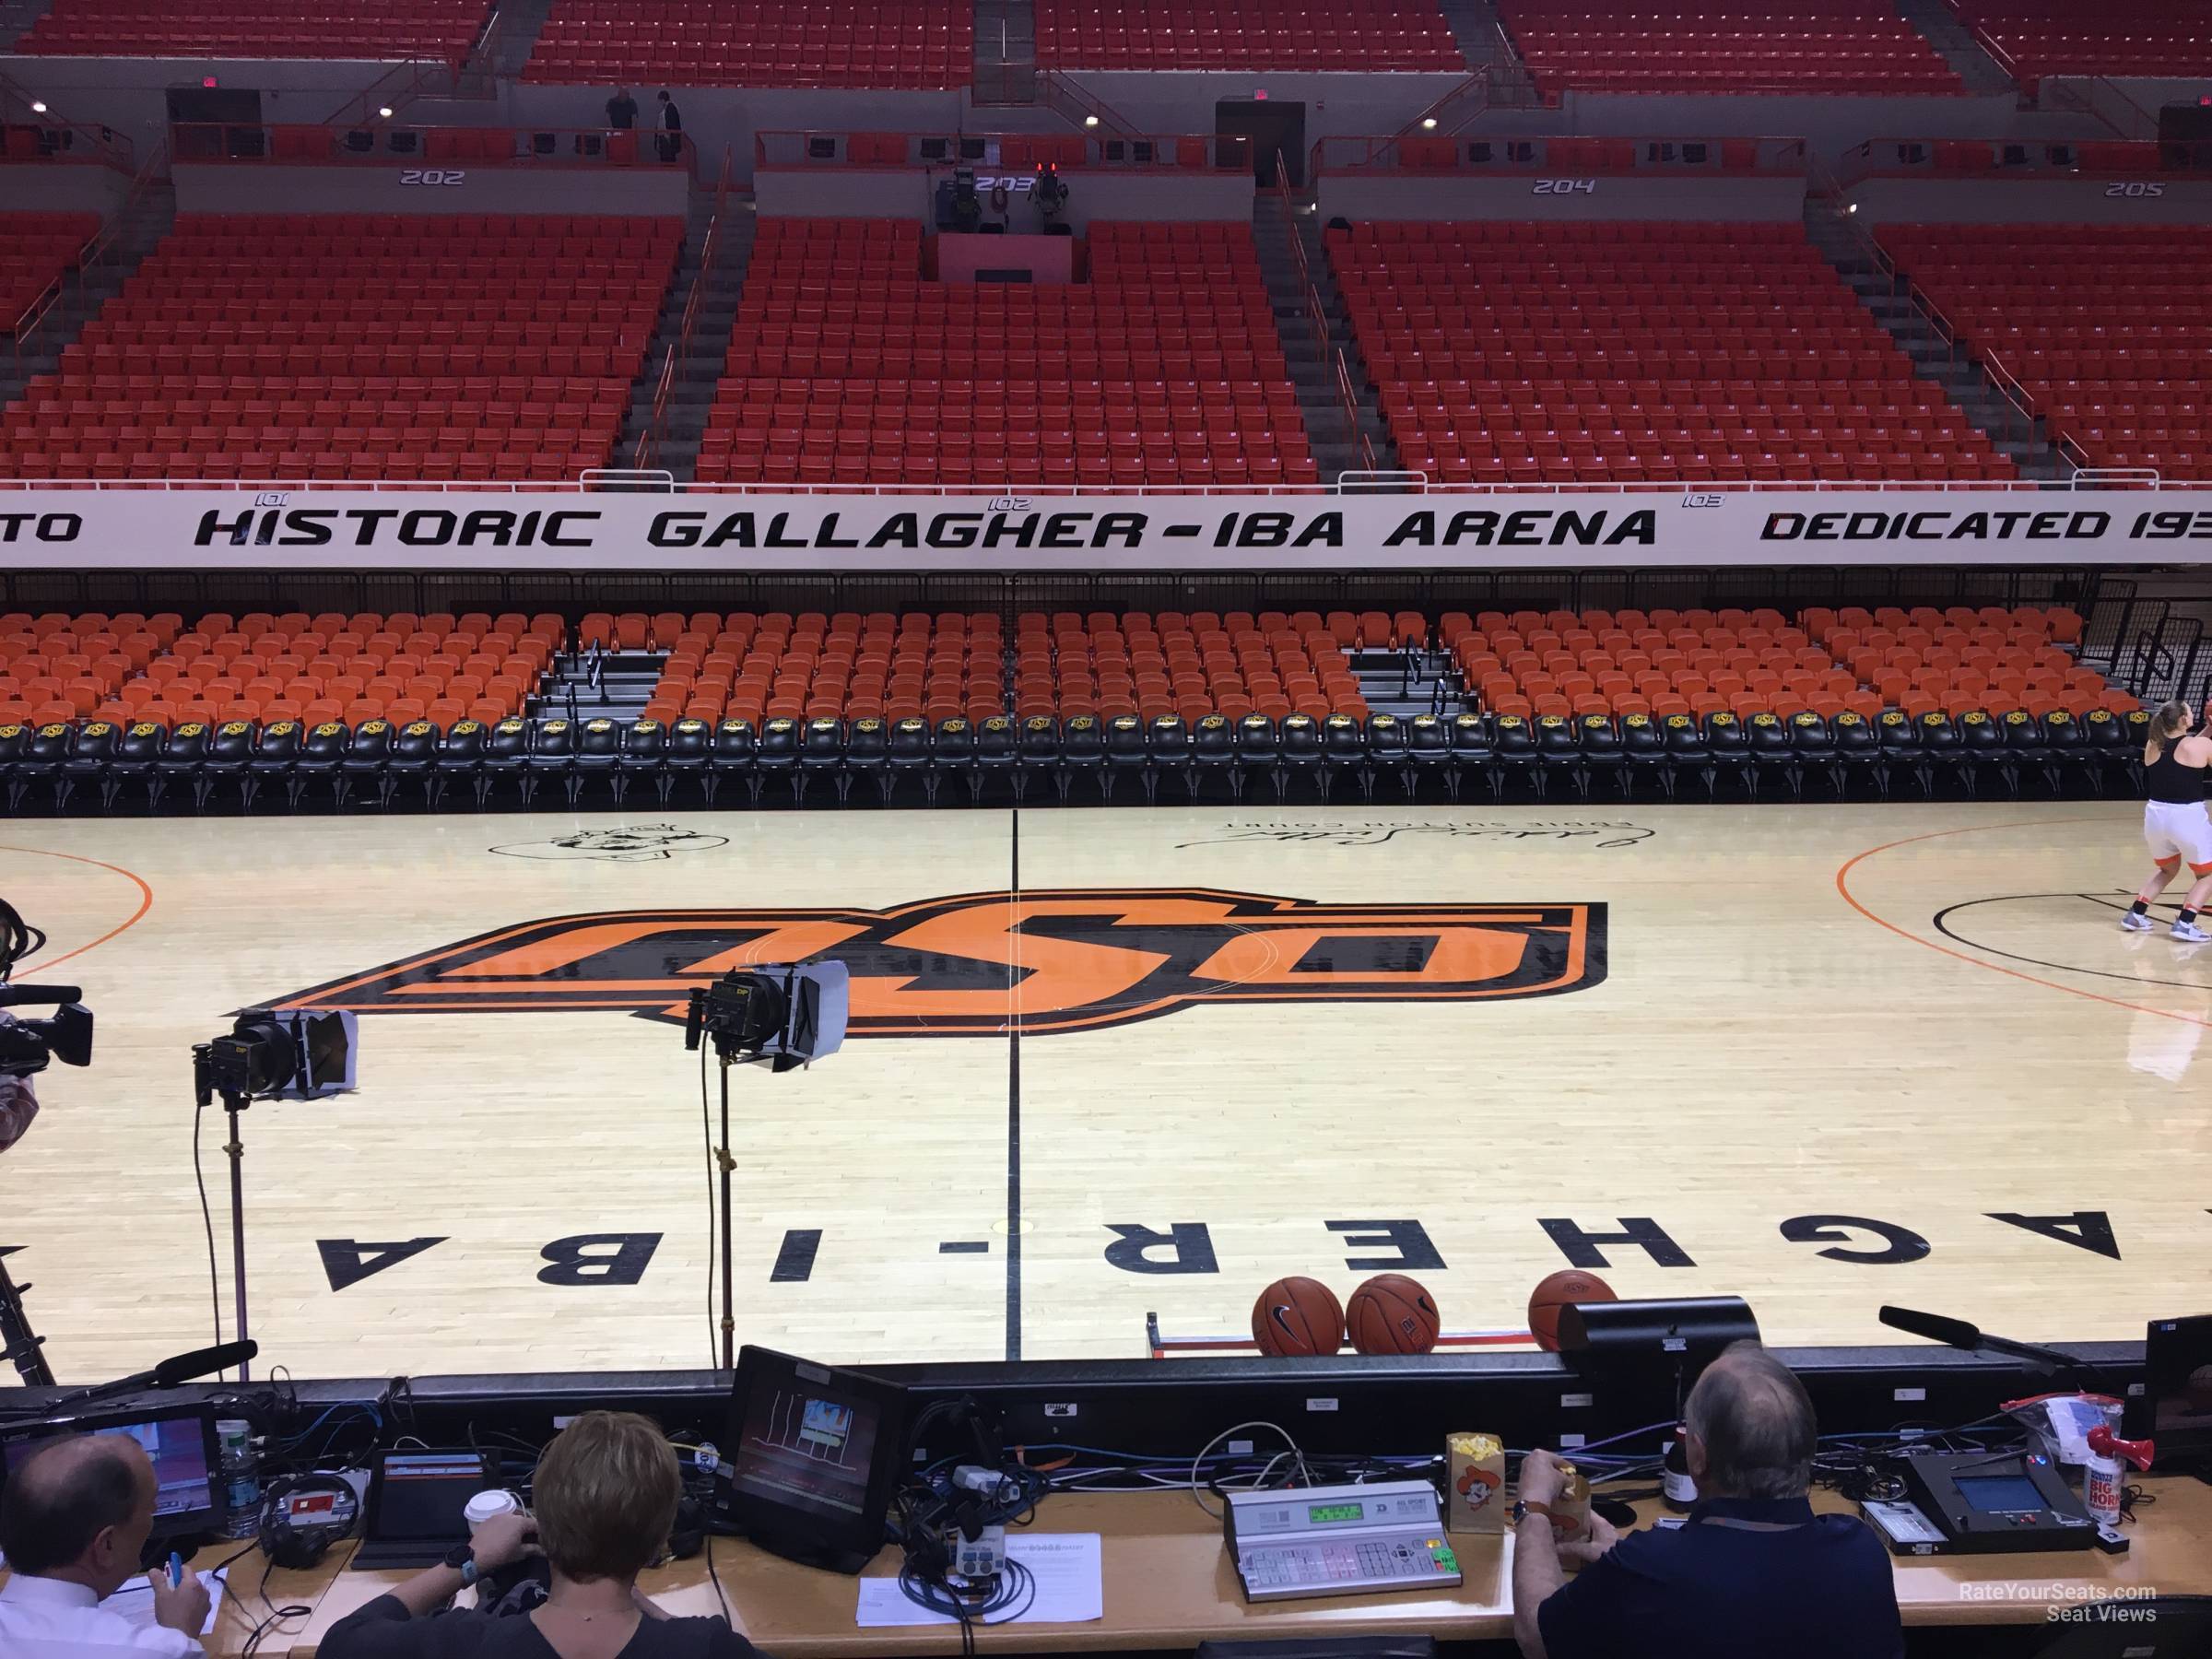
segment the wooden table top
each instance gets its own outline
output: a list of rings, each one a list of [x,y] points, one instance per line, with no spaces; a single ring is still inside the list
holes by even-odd
[[[1509,1537],[1454,1535],[1465,1582],[1458,1589],[1407,1596],[1348,1596],[1249,1606],[1243,1599],[1217,1521],[1202,1513],[1185,1492],[1062,1495],[1048,1500],[1039,1512],[1039,1530],[1102,1535],[1105,1617],[1086,1624],[1000,1626],[978,1631],[980,1643],[1046,1651],[1187,1647],[1197,1640],[1288,1638],[1336,1630],[1366,1634],[1430,1632],[1446,1639],[1480,1640],[1511,1634]],[[1896,1558],[1898,1596],[1907,1626],[2043,1623],[2049,1606],[2119,1594],[2212,1594],[2212,1488],[2185,1477],[2147,1481],[2155,1501],[2127,1529],[2133,1547],[2120,1557],[2091,1550],[2021,1556]],[[948,1625],[861,1629],[855,1624],[856,1580],[797,1566],[735,1539],[714,1539],[710,1547],[737,1630],[780,1659],[839,1659],[861,1653],[956,1653],[959,1634]],[[308,1659],[329,1626],[408,1575],[402,1571],[331,1571],[312,1614],[291,1636],[292,1659]],[[650,1571],[642,1587],[674,1614],[712,1615],[719,1606],[702,1558]],[[278,1600],[308,1600],[297,1588],[317,1575],[276,1573],[270,1592]],[[1815,1497],[1818,1510],[1850,1513],[1853,1506],[1830,1493]],[[895,1572],[898,1558],[888,1549],[867,1570],[871,1575]],[[253,1595],[252,1564],[241,1562],[240,1588]],[[1664,1512],[1652,1500],[1638,1507],[1641,1524]],[[227,1624],[210,1646],[228,1656]]]

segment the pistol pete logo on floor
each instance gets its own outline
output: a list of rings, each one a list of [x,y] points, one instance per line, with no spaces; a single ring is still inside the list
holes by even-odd
[[[1355,906],[1211,889],[1041,889],[929,899],[888,910],[759,908],[613,912],[548,918],[486,934],[277,999],[277,1006],[347,1009],[360,1014],[517,1012],[607,1008],[680,1024],[692,989],[739,968],[831,957],[852,973],[849,1036],[947,1036],[1095,1030],[1140,1021],[1201,1004],[1515,998],[1563,994],[1600,983],[1606,975],[1606,906],[1593,903]]]

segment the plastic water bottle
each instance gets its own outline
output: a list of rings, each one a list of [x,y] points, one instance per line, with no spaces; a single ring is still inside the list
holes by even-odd
[[[241,1540],[255,1536],[258,1531],[261,1493],[252,1440],[252,1424],[241,1419],[220,1419],[217,1424],[219,1452],[219,1477],[226,1490],[227,1512],[226,1535]]]

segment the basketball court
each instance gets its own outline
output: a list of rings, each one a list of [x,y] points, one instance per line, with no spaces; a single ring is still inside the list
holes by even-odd
[[[212,1338],[206,1240],[194,1188],[192,1050],[249,1005],[297,1002],[360,1011],[360,1091],[317,1104],[257,1104],[242,1116],[253,1326],[265,1356],[305,1377],[709,1364],[710,1205],[699,1057],[683,1048],[685,995],[730,966],[829,951],[854,970],[853,1034],[808,1073],[734,1072],[738,1336],[828,1359],[1140,1357],[1149,1312],[1169,1336],[1238,1334],[1258,1288],[1285,1272],[1350,1285],[1400,1264],[1434,1290],[1448,1331],[1517,1330],[1529,1286],[1561,1265],[1595,1266],[1623,1297],[1740,1292],[1779,1343],[1875,1342],[1881,1301],[1943,1310],[2021,1338],[2131,1338],[2212,1261],[2212,1095],[2195,1061],[2212,1015],[2212,953],[2115,926],[2145,864],[2134,806],[1952,804],[1920,806],[1160,809],[14,821],[0,841],[0,888],[52,941],[18,978],[81,982],[99,1020],[94,1066],[41,1076],[45,1114],[0,1167],[0,1241],[62,1380],[97,1380]],[[216,1107],[199,1137],[229,1319],[226,1126]]]

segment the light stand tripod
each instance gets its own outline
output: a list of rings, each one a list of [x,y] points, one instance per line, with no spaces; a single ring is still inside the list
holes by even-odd
[[[33,1333],[21,1300],[21,1290],[8,1277],[4,1257],[0,1257],[0,1360],[13,1363],[26,1386],[53,1386],[55,1380],[42,1351],[43,1338]]]
[[[721,1231],[721,1304],[719,1355],[722,1367],[735,1371],[734,1244],[732,1234],[732,1182],[735,1165],[730,1147],[730,1067],[735,1064],[759,1064],[779,1074],[803,1067],[837,1049],[844,1036],[849,1009],[848,971],[842,961],[733,970],[712,985],[691,990],[685,1028],[686,1052],[697,1052],[711,1039],[721,1066],[721,1136],[715,1153],[718,1173],[718,1214]]]
[[[741,1060],[739,1033],[706,1022],[707,989],[692,989],[686,1030],[686,1050],[699,1050],[702,1037],[711,1041],[718,1063],[720,1108],[719,1144],[713,1148],[718,1178],[721,1301],[719,1327],[721,1365],[734,1371],[735,1364],[734,1301],[734,1253],[732,1224],[734,1158],[730,1149],[730,1071]]]
[[[218,1089],[211,1080],[212,1044],[194,1044],[195,1105],[202,1110],[219,1096],[228,1122],[228,1137],[224,1148],[229,1167],[230,1224],[234,1283],[234,1340],[242,1344],[249,1340],[248,1326],[246,1255],[242,1194],[242,1141],[240,1118],[251,1103],[251,1097],[226,1088]],[[238,1381],[242,1383],[250,1380],[249,1362],[241,1359],[238,1365]]]

